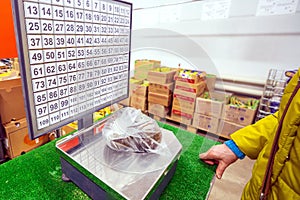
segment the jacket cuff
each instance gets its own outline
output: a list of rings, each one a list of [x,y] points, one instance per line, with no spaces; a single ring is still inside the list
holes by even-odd
[[[240,159],[242,159],[246,156],[245,155],[238,147],[233,140],[228,140],[227,142],[226,140],[224,144]]]

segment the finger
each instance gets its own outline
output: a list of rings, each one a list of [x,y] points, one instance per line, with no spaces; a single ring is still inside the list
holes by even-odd
[[[228,164],[223,163],[225,162],[220,162],[216,170],[216,175],[218,179],[221,179],[223,174],[225,170],[228,166]]]
[[[203,162],[205,162],[206,164],[213,165],[217,163],[213,160],[203,160]]]
[[[210,151],[207,151],[207,152],[199,154],[199,158],[202,159],[209,159],[209,155],[208,152]]]

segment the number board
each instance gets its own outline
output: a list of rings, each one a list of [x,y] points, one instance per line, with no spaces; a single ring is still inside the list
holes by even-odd
[[[28,126],[31,138],[33,139],[98,110],[128,97],[131,29],[132,4],[127,2],[110,0],[13,0],[13,7],[22,78],[25,101],[27,109]]]

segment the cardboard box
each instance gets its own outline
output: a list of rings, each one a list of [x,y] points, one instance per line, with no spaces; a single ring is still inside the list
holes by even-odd
[[[162,94],[167,95],[173,94],[174,86],[174,82],[170,83],[162,84],[153,83],[149,83],[149,92]]]
[[[143,83],[143,81],[135,79],[136,78],[132,78],[130,79],[129,90],[129,97],[119,102],[122,105],[126,106],[130,106],[130,96],[132,95],[132,91],[136,89],[139,85]]]
[[[164,118],[167,116],[170,111],[170,107],[168,107],[158,104],[152,103],[148,103],[148,111],[149,113],[154,115],[157,116]]]
[[[180,109],[178,110],[182,110],[182,111],[190,114],[193,115],[195,107],[195,102],[197,97],[195,93],[192,93],[181,90],[176,89],[174,90],[173,101],[172,108],[176,107]]]
[[[202,71],[189,70],[185,70],[181,69],[179,71],[178,69],[174,77],[174,79],[177,81],[185,82],[189,83],[196,84],[202,81],[205,81],[206,73]],[[190,74],[189,72],[195,72],[194,74]]]
[[[181,108],[174,107],[176,108],[172,108],[172,114],[178,115],[184,117],[188,119],[192,119],[193,118],[193,114],[187,113],[181,110],[179,109]]]
[[[189,115],[188,116],[183,113],[179,112],[181,111],[174,110],[172,109],[171,115],[170,119],[173,121],[181,123],[187,125],[191,125],[192,121],[192,117],[191,119]]]
[[[24,118],[19,120],[10,122],[10,123],[4,125],[6,136],[7,137],[5,147],[6,145],[7,152],[10,158],[14,158],[31,150],[49,141],[48,135],[45,135],[38,138],[34,140],[30,140],[29,138],[26,119]]]
[[[223,115],[224,119],[244,126],[252,124],[253,121],[257,110],[254,110],[245,108],[241,108],[234,105],[224,105],[223,111]]]
[[[161,66],[161,61],[155,60],[141,59],[139,60],[135,60],[134,66],[135,68],[135,70],[139,70],[145,68],[152,68],[150,69],[156,68]]]
[[[149,71],[148,73],[147,80],[152,83],[163,84],[174,82],[174,76],[176,72],[176,69],[166,72]]]
[[[176,81],[175,85],[175,89],[177,90],[181,90],[186,92],[195,93],[197,97],[198,96],[199,96],[205,91],[206,87],[206,83],[203,81],[200,82],[195,84],[189,83],[188,82]]]
[[[222,110],[224,103],[219,101],[215,101],[208,99],[201,98],[197,98],[196,102],[195,113],[203,114],[208,116],[212,116],[217,118],[221,118],[222,116]]]
[[[184,100],[177,98],[173,98],[172,108],[176,108],[175,107],[187,113],[191,113],[190,114],[194,113],[195,107],[195,102],[193,101],[194,102]]]
[[[217,92],[209,92],[211,99],[206,99],[199,97],[196,99],[196,103],[195,112],[198,113],[219,118],[223,117],[222,116],[223,106],[226,104],[228,104],[230,96],[232,95],[231,93]]]
[[[218,128],[218,132],[217,133],[221,136],[225,137],[230,138],[230,135],[236,131],[244,127],[244,126],[231,122],[225,120],[221,120]]]
[[[21,119],[26,117],[25,107],[24,102],[24,98],[22,92],[22,86],[20,78],[16,78],[18,79],[15,79],[0,81],[0,110],[1,120],[3,124],[8,123],[13,119]]]
[[[145,80],[147,78],[148,74],[148,72],[155,68],[160,67],[161,63],[161,61],[153,60],[136,60],[135,63],[135,68],[134,77],[139,80]]]
[[[171,95],[166,95],[162,94],[149,92],[148,97],[148,102],[158,104],[165,106],[167,106],[167,107],[171,105],[172,99],[172,95],[170,94]]]
[[[234,105],[228,104],[229,105],[224,105],[223,112],[223,117],[225,120],[233,122],[244,126],[252,124],[253,121],[256,115],[257,110],[259,102],[257,99],[241,96],[240,96],[235,95],[230,98],[231,103],[234,103]],[[253,106],[248,108],[248,107],[237,106],[237,105],[244,104],[244,106],[245,106],[247,102],[254,102]]]
[[[147,110],[147,97],[142,96],[140,95],[132,94],[130,102],[130,106],[140,110],[145,111]]]
[[[194,116],[192,125],[197,128],[211,133],[217,133],[218,129],[219,122],[219,118],[217,118],[210,116],[203,115],[198,113],[194,113]]]
[[[135,94],[146,97],[148,92],[148,86],[144,85],[136,85],[136,83],[134,89],[132,89],[132,94]]]
[[[63,136],[74,132],[78,130],[78,126],[77,128],[68,124],[68,125],[62,127],[61,130],[61,135]]]
[[[207,87],[208,91],[214,91],[215,87],[216,77],[216,75],[210,74],[206,74],[206,80],[205,80]]]

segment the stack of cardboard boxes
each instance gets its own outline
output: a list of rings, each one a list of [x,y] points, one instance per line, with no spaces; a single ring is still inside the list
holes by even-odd
[[[30,140],[28,135],[28,131],[26,119],[26,115],[24,107],[24,100],[22,92],[22,87],[20,78],[10,80],[0,81],[0,113],[1,123],[0,125],[4,128],[0,130],[6,132],[1,134],[4,135],[4,145],[7,154],[10,158],[14,158],[35,148],[49,141],[48,135],[43,136],[38,138],[34,140]]]
[[[164,118],[169,114],[170,109],[172,102],[173,97],[174,81],[174,76],[176,72],[176,69],[172,69],[167,67],[160,67],[162,68],[157,68],[149,72],[148,71],[148,75],[147,80],[149,81],[148,106],[148,112],[151,114]]]
[[[205,77],[205,72],[193,72],[192,75],[190,70],[178,70],[175,76],[175,87],[173,97],[172,109],[171,114],[171,119],[178,122],[188,125],[191,125],[193,117],[195,106],[196,98],[200,96],[204,92],[206,88]]]
[[[134,74],[134,78],[130,78],[129,91],[128,98],[121,101],[119,103],[124,106],[130,106],[134,107],[143,111],[147,111],[147,93],[148,87],[147,89],[148,84],[144,81],[147,79],[148,73],[150,71],[155,68],[156,68],[160,67],[161,61],[153,60],[141,59],[143,60],[136,60],[134,64],[134,69],[135,67]],[[132,101],[131,100],[132,94],[133,96]]]
[[[130,102],[130,106],[136,108],[136,109],[140,109],[141,111],[146,112],[148,108],[147,107],[147,102],[148,86],[148,82],[144,81],[143,82],[142,84],[131,84],[132,91],[131,93]]]
[[[196,105],[193,122],[193,127],[212,133],[216,134],[218,132],[218,128],[221,117],[222,119],[223,108],[225,104],[228,104],[231,94],[229,93],[211,91],[209,92],[205,92],[205,95],[196,99]]]

